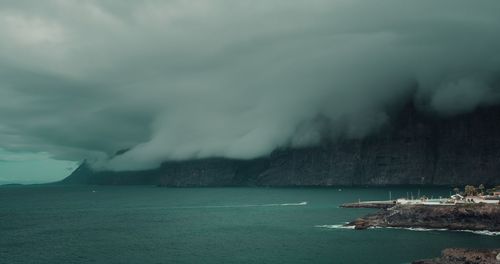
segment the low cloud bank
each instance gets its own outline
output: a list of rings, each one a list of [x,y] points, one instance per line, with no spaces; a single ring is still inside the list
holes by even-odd
[[[89,159],[96,167],[117,170],[137,170],[157,167],[162,161],[209,157],[252,158],[266,155],[279,147],[315,145],[325,138],[361,138],[375,131],[387,122],[390,109],[408,100],[414,100],[422,109],[446,116],[472,111],[479,106],[495,104],[500,101],[500,30],[499,1],[434,0],[412,1],[388,0],[376,1],[346,0],[279,1],[275,0],[239,1],[57,1],[26,4],[21,1],[3,1],[0,6],[0,147],[11,151],[48,152],[56,159],[75,160]],[[131,149],[123,155],[113,156],[120,149]]]

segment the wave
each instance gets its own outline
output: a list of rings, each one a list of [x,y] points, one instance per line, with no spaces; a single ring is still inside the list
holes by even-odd
[[[402,227],[371,227],[368,229],[398,229],[414,231],[423,232],[439,231],[440,232],[446,231],[453,232],[466,232],[481,235],[496,236],[500,235],[500,232],[490,231],[484,230],[480,231],[474,230],[458,230],[440,229],[422,228],[412,227],[408,228]],[[315,227],[321,228],[334,229],[355,229],[355,227],[353,226],[346,226],[347,222],[343,224],[329,225],[316,225]]]
[[[482,231],[466,230],[459,230],[457,231],[464,232],[468,232],[481,235],[495,236],[500,235],[500,232],[488,231],[486,230]]]
[[[401,229],[406,230],[424,232],[435,231],[444,232],[442,231],[457,232],[465,232],[477,234],[482,235],[495,236],[500,235],[500,232],[491,231],[485,230],[479,230],[481,231],[475,230],[455,230],[435,228],[436,229],[430,228],[413,228],[393,227],[374,227],[376,228],[380,228],[397,229]]]
[[[479,230],[453,230],[441,228],[432,228],[406,227],[371,227],[368,229],[397,229],[413,231],[422,232],[429,232],[433,231],[444,232],[446,231],[451,232],[465,232],[477,234],[482,235],[495,236],[500,235],[500,232],[491,231],[483,230],[477,231]]]
[[[441,228],[437,228],[433,229],[429,228],[409,227],[370,227],[370,229],[398,229],[414,231],[422,232],[437,231],[450,231],[452,230]]]

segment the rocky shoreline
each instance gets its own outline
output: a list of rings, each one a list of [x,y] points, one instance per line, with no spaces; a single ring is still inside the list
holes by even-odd
[[[500,263],[500,248],[496,249],[464,249],[450,248],[442,251],[441,257],[433,259],[419,260],[412,262],[412,264],[471,264],[496,264]]]
[[[357,219],[347,224],[347,226],[353,226],[357,229],[366,229],[372,227],[388,227],[411,228],[441,229],[454,230],[464,230],[481,231],[500,232],[500,206],[488,204],[462,204],[460,205],[437,206],[421,205],[399,205],[373,213]]]

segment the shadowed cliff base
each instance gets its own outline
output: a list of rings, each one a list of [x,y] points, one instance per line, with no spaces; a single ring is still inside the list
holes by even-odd
[[[95,171],[85,162],[61,183],[68,184],[114,184],[118,185],[137,184],[169,186],[329,186],[342,185],[346,186],[365,185],[375,186],[392,185],[457,185],[475,184],[496,185],[500,183],[500,106],[480,108],[473,112],[448,118],[430,116],[418,111],[411,105],[407,105],[398,115],[393,116],[389,125],[371,137],[361,139],[341,140],[325,143],[316,147],[276,150],[267,157],[250,160],[239,160],[220,158],[165,162],[157,169],[138,171]]]

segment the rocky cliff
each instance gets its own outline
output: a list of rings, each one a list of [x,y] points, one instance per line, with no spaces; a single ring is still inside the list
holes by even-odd
[[[364,229],[372,227],[389,227],[412,228],[442,229],[453,230],[465,230],[500,232],[500,207],[496,204],[463,204],[461,205],[446,206],[414,205],[397,205],[388,209],[381,210],[375,213],[357,219],[347,224],[349,226],[353,226],[357,229]]]
[[[392,118],[388,125],[372,136],[362,139],[340,140],[309,148],[277,150],[267,157],[251,160],[236,160],[217,158],[163,163],[160,168],[144,171],[111,172],[107,171],[94,172],[85,163],[62,182],[84,184],[149,184],[169,186],[320,186],[343,185],[395,185],[418,184],[433,185],[500,184],[500,110],[498,106],[478,109],[474,112],[449,118],[435,117],[417,111],[410,104]]]

